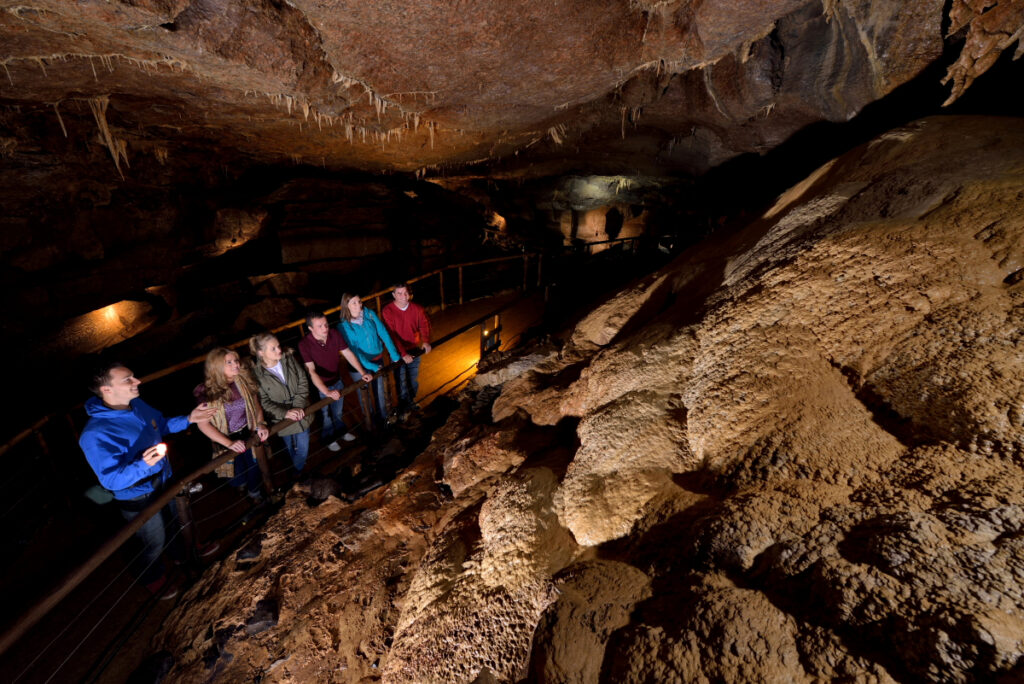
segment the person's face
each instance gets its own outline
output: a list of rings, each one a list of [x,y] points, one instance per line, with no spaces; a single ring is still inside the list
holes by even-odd
[[[351,298],[348,302],[347,306],[352,317],[358,318],[361,315],[363,308],[360,298],[356,296]]]
[[[410,298],[409,290],[403,287],[401,288],[396,288],[393,292],[393,297],[398,306],[402,308],[406,307],[408,305]]]
[[[315,318],[312,322],[309,328],[314,338],[322,342],[326,341],[328,334],[328,327],[326,318]]]
[[[104,402],[110,406],[121,406],[128,405],[131,400],[139,396],[139,386],[142,382],[133,376],[132,371],[126,368],[114,368],[110,371],[108,384],[102,385],[100,389]]]
[[[265,366],[270,367],[275,365],[283,358],[278,339],[272,339],[264,344],[260,354]]]
[[[234,379],[239,375],[240,369],[240,362],[237,354],[232,353],[225,356],[223,371],[225,378],[230,381]]]

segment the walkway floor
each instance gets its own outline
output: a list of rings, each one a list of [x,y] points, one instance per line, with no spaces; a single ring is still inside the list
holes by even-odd
[[[122,572],[129,561],[130,543],[109,559],[0,659],[0,681],[17,682],[76,681],[123,681],[150,654],[150,641],[176,601],[153,602],[144,588],[132,585],[132,573]],[[489,314],[500,310],[502,348],[508,348],[526,329],[540,322],[544,308],[541,292],[522,298],[516,291],[431,312],[432,337],[436,341]],[[480,326],[476,326],[436,347],[421,363],[419,402],[424,405],[471,378],[480,355]],[[193,510],[199,539],[217,537],[223,546],[219,556],[234,552],[233,547],[258,519],[247,526],[237,524],[238,516],[249,507],[246,499],[213,477],[203,479],[208,490],[193,497]],[[313,435],[308,469],[334,472],[348,463],[358,463],[371,441],[361,437],[341,452],[329,452]],[[279,443],[272,442],[271,466],[276,485],[286,486],[291,479],[290,464]],[[346,399],[347,420],[357,434],[361,429],[357,403],[352,397]],[[111,525],[111,534],[120,521],[105,520],[100,526]],[[112,662],[102,662],[106,653]]]

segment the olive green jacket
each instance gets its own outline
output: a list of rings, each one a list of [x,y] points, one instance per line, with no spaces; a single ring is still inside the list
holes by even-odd
[[[281,359],[287,384],[283,383],[276,375],[266,368],[256,359],[253,364],[253,374],[259,386],[259,397],[266,417],[271,424],[284,420],[286,411],[295,408],[305,409],[309,404],[309,382],[306,370],[294,357],[289,349]],[[297,434],[308,429],[315,417],[308,412],[304,419],[283,429],[279,434],[284,435]]]

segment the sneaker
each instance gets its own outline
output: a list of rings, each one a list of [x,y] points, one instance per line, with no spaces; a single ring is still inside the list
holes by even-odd
[[[170,583],[166,575],[146,585],[147,590],[159,600],[169,600],[175,598],[179,592],[178,587]]]
[[[357,438],[355,435],[350,432],[346,432],[342,437],[343,441],[347,442],[351,442],[356,440]]]
[[[328,449],[332,451],[332,452],[336,452],[341,450],[341,446],[339,445],[337,441],[331,442],[333,443],[328,444]]]
[[[214,555],[219,551],[220,547],[219,543],[215,542],[211,542],[211,543],[199,544],[195,548],[197,558],[207,558]],[[175,558],[173,561],[174,565],[180,567],[187,564],[187,560],[180,558]]]
[[[212,556],[218,552],[220,548],[219,543],[215,542],[198,545],[195,553],[201,558],[206,558]]]

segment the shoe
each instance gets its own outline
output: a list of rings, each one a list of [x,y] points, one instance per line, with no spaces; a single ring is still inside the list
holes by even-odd
[[[328,444],[328,449],[332,451],[332,452],[336,452],[341,450],[341,446],[339,445],[337,441],[331,442],[333,443]]]
[[[255,506],[261,505],[264,501],[263,495],[259,492],[248,492],[248,497]]]
[[[178,587],[170,583],[165,575],[160,578],[146,585],[147,590],[159,600],[169,600],[174,598],[178,595],[179,591]]]
[[[218,552],[220,548],[219,542],[212,542],[197,546],[196,552],[199,558],[206,558],[212,556]]]
[[[342,440],[346,442],[351,442],[356,440],[357,438],[355,435],[349,432],[347,432],[343,435]]]

